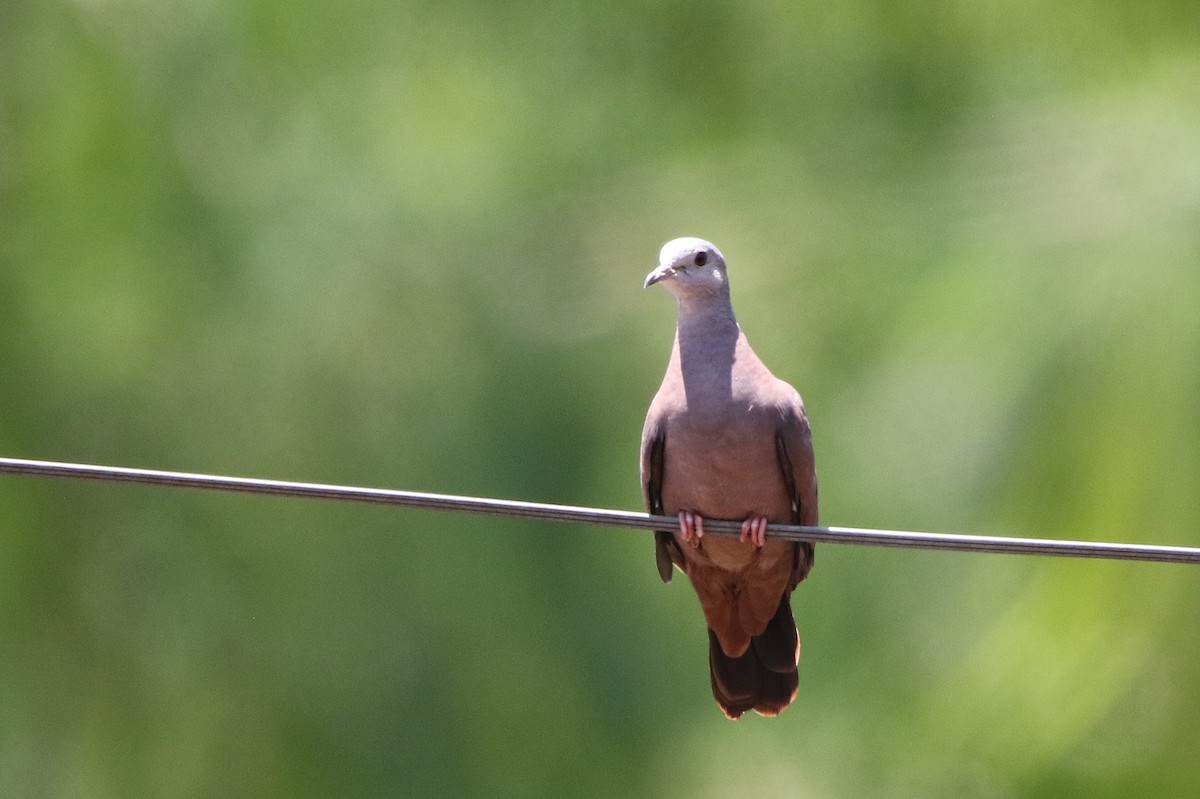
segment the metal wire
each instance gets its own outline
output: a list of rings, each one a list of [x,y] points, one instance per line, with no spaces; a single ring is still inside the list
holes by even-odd
[[[634,529],[676,529],[678,519],[637,512],[371,488],[210,475],[120,467],[0,458],[0,474],[129,483],[292,497],[394,505],[427,510],[447,511]],[[770,524],[767,536],[783,540],[940,550],[1200,564],[1200,548],[1045,539],[1016,538],[836,527],[816,527]],[[705,520],[705,532],[737,536],[741,522]]]

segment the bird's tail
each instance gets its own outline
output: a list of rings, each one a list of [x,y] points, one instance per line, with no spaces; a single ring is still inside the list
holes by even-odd
[[[722,649],[715,633],[709,628],[710,656],[710,671],[713,695],[718,704],[729,718],[736,719],[751,708],[762,716],[777,716],[795,697],[798,687],[799,640],[787,592],[785,592],[773,617],[762,634],[754,637],[744,654],[739,657],[729,657]]]

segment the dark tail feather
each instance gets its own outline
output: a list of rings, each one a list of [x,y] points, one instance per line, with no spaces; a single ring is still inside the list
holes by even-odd
[[[789,597],[786,593],[781,599],[775,614],[761,635],[754,637],[752,645],[764,667],[772,672],[783,673],[796,673],[799,656],[799,641],[797,629],[790,605]]]
[[[746,711],[753,708],[762,689],[761,668],[752,644],[741,657],[733,658],[725,655],[714,632],[709,628],[710,660],[710,674],[713,696],[728,718],[737,719]]]
[[[709,630],[710,654],[710,672],[713,694],[718,704],[729,718],[736,719],[751,708],[763,716],[775,716],[791,702],[797,692],[799,643],[788,596],[784,595],[775,615],[762,634],[753,639],[751,645],[741,657],[733,658],[724,653],[714,632]]]
[[[788,706],[797,694],[798,688],[798,670],[794,667],[790,672],[782,673],[768,671],[763,674],[763,687],[758,700],[753,709],[761,715],[771,717],[776,716]]]

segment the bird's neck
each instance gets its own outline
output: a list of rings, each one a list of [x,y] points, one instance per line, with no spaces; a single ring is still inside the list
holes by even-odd
[[[732,373],[739,337],[741,332],[728,299],[707,298],[707,302],[680,302],[675,346],[673,356],[682,378],[689,406],[698,412],[708,405],[715,411],[731,398],[732,384]]]
[[[720,349],[721,345],[735,343],[740,330],[727,294],[683,299],[679,302],[677,327],[679,339]]]

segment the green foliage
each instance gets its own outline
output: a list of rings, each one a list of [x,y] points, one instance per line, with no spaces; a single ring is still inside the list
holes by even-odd
[[[428,4],[9,0],[0,14],[0,454],[637,508],[637,434],[667,357],[674,311],[666,296],[639,288],[663,241],[684,234],[714,239],[728,256],[738,315],[763,359],[804,393],[814,424],[826,523],[1200,545],[1200,15],[1194,2],[876,3]],[[1200,788],[1200,593],[1193,568],[820,547],[817,567],[794,601],[804,643],[799,700],[779,719],[726,722],[709,699],[702,618],[686,584],[659,585],[648,536],[370,508],[5,478],[0,488],[0,783],[11,796],[1067,796],[1194,795]]]

